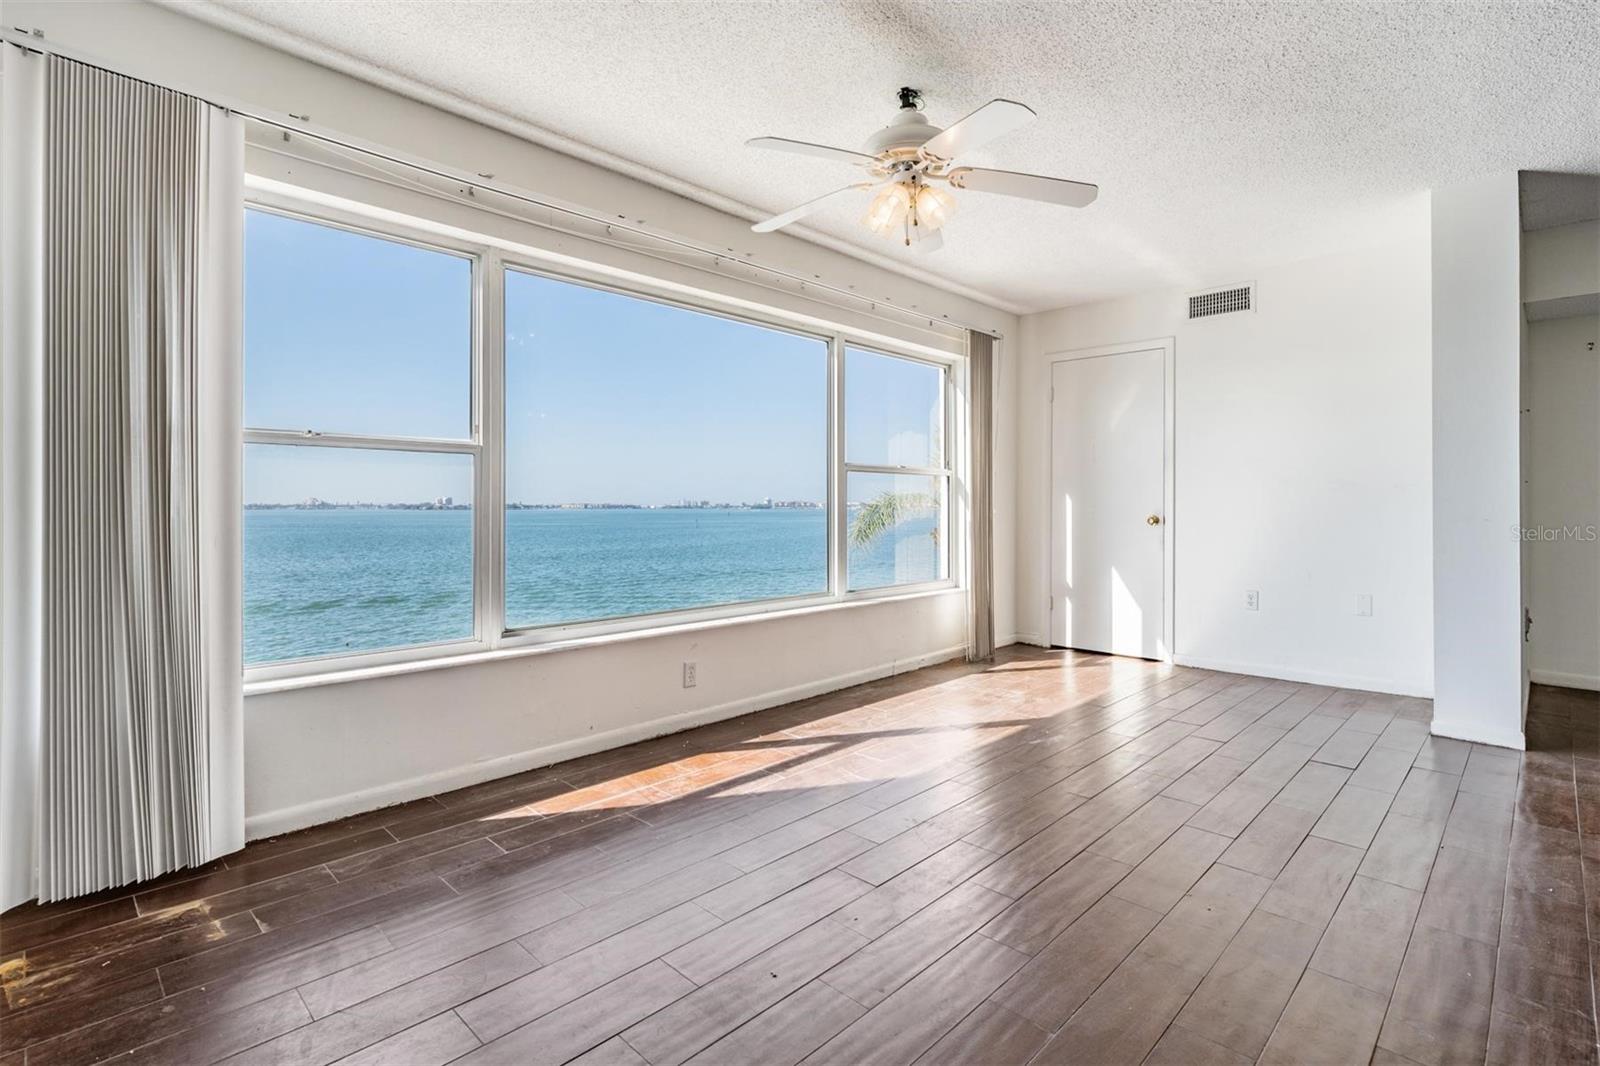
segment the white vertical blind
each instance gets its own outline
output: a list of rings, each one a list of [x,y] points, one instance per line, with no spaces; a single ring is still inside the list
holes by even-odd
[[[8,527],[14,502],[20,528],[41,513],[36,616],[40,622],[34,692],[6,683],[6,725],[37,744],[31,775],[38,899],[59,899],[205,862],[243,844],[239,599],[239,333],[242,130],[240,121],[198,99],[64,59],[7,51],[6,105],[37,112],[39,251],[39,329],[6,358],[28,382],[38,376],[38,433],[6,452]],[[34,499],[11,500],[11,477],[41,485]],[[7,854],[6,904],[16,902],[15,854]],[[10,99],[42,94],[42,104]]]
[[[993,592],[993,404],[995,369],[994,337],[974,330],[969,334],[968,407],[970,415],[969,449],[970,455],[969,487],[972,527],[970,541],[971,576],[969,595],[969,661],[984,661],[994,656]]]

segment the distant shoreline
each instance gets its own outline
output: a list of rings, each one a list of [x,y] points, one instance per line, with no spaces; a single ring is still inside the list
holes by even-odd
[[[571,511],[720,511],[737,510],[760,511],[825,511],[824,504],[799,501],[786,502],[772,504],[754,503],[749,504],[727,503],[696,505],[672,504],[655,505],[615,503],[589,504],[572,503],[552,504],[507,503],[506,510]],[[340,511],[471,511],[473,506],[467,504],[401,503],[266,503],[244,503],[244,510]]]

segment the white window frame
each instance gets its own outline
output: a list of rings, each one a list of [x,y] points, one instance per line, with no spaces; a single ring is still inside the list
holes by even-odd
[[[471,270],[470,349],[468,373],[469,437],[459,439],[328,432],[309,427],[298,429],[245,426],[243,444],[391,451],[415,454],[456,454],[473,458],[473,630],[470,636],[373,650],[332,653],[265,662],[245,667],[245,681],[293,677],[367,666],[452,656],[482,649],[487,613],[479,563],[484,549],[479,497],[483,487],[484,453],[481,426],[484,406],[481,339],[484,334],[485,305],[481,248],[400,226],[375,226],[368,220],[339,217],[320,208],[299,210],[279,204],[247,199],[245,209],[466,259]]]
[[[833,590],[832,533],[830,528],[824,591],[719,604],[569,622],[513,626],[508,618],[503,621],[501,642],[511,645],[569,640],[586,635],[603,635],[669,624],[692,615],[695,621],[783,610],[829,602]],[[501,257],[500,284],[506,272],[515,272],[636,299],[687,312],[701,314],[819,342],[826,348],[826,436],[825,481],[831,486],[833,464],[833,387],[834,361],[831,335],[716,307],[700,306],[644,289],[599,281],[574,272],[557,270],[521,258]],[[831,514],[832,498],[824,503],[825,515]],[[499,403],[502,421],[506,397]],[[504,558],[498,568],[504,581]],[[505,480],[503,474],[498,480],[503,493]],[[498,450],[503,463],[505,456],[503,447]]]
[[[960,588],[964,542],[957,503],[959,436],[958,412],[965,364],[960,357],[839,327],[799,323],[775,309],[755,309],[702,292],[691,295],[640,275],[619,283],[615,272],[513,252],[487,240],[480,242],[436,234],[427,229],[265,190],[248,190],[244,207],[469,258],[473,264],[472,437],[464,441],[246,428],[244,442],[471,454],[474,465],[473,532],[474,635],[470,638],[396,648],[276,661],[245,667],[245,684],[345,674],[402,664],[463,657],[505,649],[575,646],[624,634],[662,632],[713,622],[755,618],[800,610],[949,591]],[[505,472],[504,277],[511,269],[818,340],[827,343],[827,587],[825,592],[586,621],[509,629],[505,618]],[[846,347],[935,366],[944,371],[944,465],[939,467],[878,467],[844,462],[844,367]],[[940,580],[851,591],[848,587],[846,473],[852,471],[944,477],[941,522],[947,536],[943,551],[944,576]]]
[[[951,502],[955,481],[951,457],[957,442],[955,415],[957,403],[954,367],[943,361],[891,351],[881,345],[849,341],[839,351],[840,386],[836,400],[841,428],[839,451],[842,460],[837,464],[839,513],[835,521],[837,541],[841,548],[838,577],[839,587],[852,597],[863,597],[875,594],[897,594],[952,586],[957,565]],[[848,589],[848,519],[846,494],[849,473],[924,476],[940,480],[939,527],[943,535],[939,560],[944,576],[933,581],[893,584],[870,589],[852,590]],[[943,412],[942,437],[940,443],[941,466],[922,466],[855,463],[850,461],[847,452],[845,418],[845,351],[849,347],[864,353],[932,366],[940,371]]]

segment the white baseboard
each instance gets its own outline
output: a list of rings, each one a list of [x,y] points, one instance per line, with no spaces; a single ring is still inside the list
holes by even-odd
[[[967,649],[962,645],[712,706],[689,711],[467,765],[426,774],[372,788],[247,816],[245,824],[246,840],[256,840],[503,777],[558,762],[719,721],[963,657]]]
[[[1600,691],[1600,676],[1536,669],[1530,669],[1530,677],[1532,682],[1537,684],[1594,691]]]
[[[1016,643],[1045,648],[1049,647],[1049,641],[1035,633],[1029,633],[1019,632],[1014,635],[1014,642]]]
[[[1228,673],[1240,674],[1341,688],[1427,698],[1432,698],[1432,686],[1395,678],[1364,676],[1290,667],[1226,661],[1200,656],[1177,654],[1173,660],[1176,665]]]
[[[1442,722],[1435,716],[1430,731],[1435,736],[1517,750],[1525,750],[1526,746],[1525,736],[1520,730],[1510,731],[1486,730],[1477,726],[1462,726],[1446,721]]]

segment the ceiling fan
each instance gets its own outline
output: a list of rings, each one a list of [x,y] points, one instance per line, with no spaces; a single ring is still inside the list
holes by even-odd
[[[919,251],[933,251],[943,243],[939,230],[955,208],[955,199],[946,188],[1000,194],[1073,207],[1085,207],[1097,198],[1097,185],[1017,172],[953,165],[959,157],[1035,119],[1033,110],[1018,102],[996,98],[944,130],[931,125],[921,110],[921,91],[907,87],[899,89],[900,109],[894,120],[867,139],[863,152],[778,137],[757,137],[746,142],[750,146],[823,157],[850,163],[865,171],[865,178],[753,225],[755,232],[771,232],[796,221],[844,197],[867,189],[875,193],[862,222],[877,234],[897,238]]]

